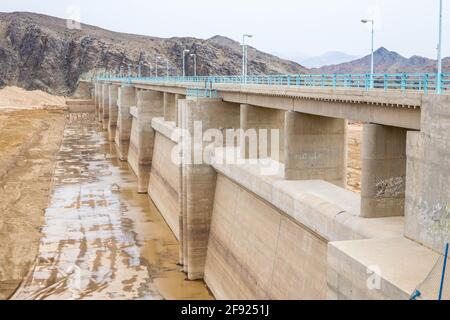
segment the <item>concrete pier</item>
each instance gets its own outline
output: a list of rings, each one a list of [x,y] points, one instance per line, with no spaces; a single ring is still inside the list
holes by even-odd
[[[200,121],[202,125],[200,133],[210,129],[233,128],[238,130],[240,123],[240,105],[227,103],[220,100],[208,99],[186,99],[180,104],[184,111],[183,127],[190,136],[195,138],[190,146],[183,145],[183,155],[188,156],[183,161],[183,186],[185,186],[182,191],[185,196],[183,215],[183,238],[185,249],[184,264],[189,280],[203,279],[211,216],[213,207],[217,174],[211,165],[205,162],[203,149],[208,143],[200,137],[195,137],[194,132],[200,129],[195,127]]]
[[[285,113],[286,117],[285,146],[285,178],[288,180],[323,180],[334,184],[341,187],[346,187],[347,145],[347,120],[312,115],[289,111]]]
[[[117,148],[118,146],[119,159],[123,161],[127,161],[131,131],[132,121],[132,117],[130,113],[130,108],[136,105],[136,91],[134,87],[126,85],[122,85],[119,89],[118,102],[118,115],[116,132],[115,141]]]
[[[241,154],[243,158],[252,159],[271,158],[282,163],[284,162],[284,132],[285,112],[281,110],[257,107],[245,104],[241,104],[241,128],[242,130],[240,140]],[[272,141],[272,134],[275,133],[274,137],[278,137],[278,141]],[[254,140],[251,144],[249,140]]]
[[[422,115],[422,132],[408,132],[407,145],[406,207],[405,233],[407,237],[437,251],[442,252],[444,244],[450,240],[450,157],[450,95],[431,95],[423,98]]]
[[[137,91],[137,104],[136,108],[132,114],[132,125],[129,150],[128,155],[128,162],[138,179],[138,193],[147,193],[148,189],[153,152],[155,135],[152,126],[152,119],[156,117],[162,117],[164,113],[163,102],[163,95],[161,92],[142,90]]]
[[[362,170],[361,193],[361,215],[368,218],[395,216],[404,216],[405,189],[406,169],[406,138],[407,130],[405,129],[372,124],[365,124],[363,130],[362,153]]]
[[[177,112],[176,99],[176,95],[171,93],[167,93],[162,94],[164,95],[163,99],[164,103],[164,120],[167,122],[176,122],[177,120]]]
[[[107,130],[108,126],[109,116],[109,105],[110,107],[109,98],[109,89],[110,85],[105,83],[102,87],[102,103],[100,115],[100,121],[102,124],[104,130]]]
[[[108,137],[110,142],[114,142],[116,133],[117,122],[118,116],[118,92],[120,87],[117,85],[110,85],[109,88],[109,108],[108,129]]]

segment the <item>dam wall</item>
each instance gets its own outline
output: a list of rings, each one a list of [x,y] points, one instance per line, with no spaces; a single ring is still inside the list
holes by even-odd
[[[267,96],[261,106],[240,102],[237,94],[226,99],[181,95],[170,87],[166,93],[162,84],[151,89],[131,88],[127,85],[119,88],[117,130],[131,122],[129,135],[122,129],[122,139],[116,139],[117,146],[127,146],[127,159],[138,178],[148,182],[147,192],[180,242],[180,263],[189,280],[203,279],[217,299],[406,299],[418,284],[424,280],[438,257],[448,231],[444,225],[448,220],[448,175],[442,174],[449,169],[448,138],[448,97],[423,97],[422,110],[415,108],[410,112],[415,121],[398,119],[398,128],[376,122],[364,124],[363,141],[362,195],[346,190],[346,160],[347,119],[329,117],[334,104],[343,105],[342,101],[327,100],[321,103],[324,116],[310,111],[305,100],[301,110],[269,108]],[[247,140],[251,135],[234,134],[232,141],[216,139],[238,129],[279,130],[279,135],[274,136],[280,149],[272,153],[274,143],[258,131],[256,152],[252,154]],[[438,225],[427,226],[423,221],[436,222],[433,208],[439,209]],[[139,154],[146,154],[145,170],[139,170]],[[142,115],[150,110],[159,110],[148,119]],[[138,98],[141,90],[148,92],[148,100]],[[416,125],[417,113],[421,112],[422,124]],[[439,235],[435,234],[438,226],[444,232]],[[431,209],[422,211],[425,202]],[[355,107],[352,99],[347,109]]]

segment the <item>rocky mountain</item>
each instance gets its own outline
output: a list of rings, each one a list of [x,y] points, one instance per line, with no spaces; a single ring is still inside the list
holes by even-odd
[[[407,58],[393,51],[390,51],[383,47],[382,47],[374,52],[374,57],[375,73],[392,73],[415,72],[428,72],[432,73],[437,72],[437,61],[432,59],[418,56],[414,56]],[[311,69],[312,73],[338,74],[347,73],[366,73],[370,72],[371,55],[368,55],[363,58],[344,63],[332,65]],[[445,58],[443,61],[443,72],[450,72],[450,58]]]
[[[13,13],[0,13],[0,86],[15,85],[28,89],[39,89],[56,94],[69,95],[74,91],[80,76],[94,71],[107,70],[117,71],[122,67],[126,73],[129,65],[133,65],[133,73],[137,72],[136,65],[141,64],[142,75],[155,74],[155,57],[159,56],[159,75],[166,75],[166,61],[169,61],[171,75],[182,74],[182,51],[187,49],[196,54],[198,75],[235,75],[241,73],[241,47],[239,43],[225,37],[217,36],[207,40],[192,38],[171,38],[167,39],[145,36],[113,32],[93,26],[82,24],[80,29],[68,29],[66,20],[39,14],[20,12]],[[284,60],[249,47],[249,74],[270,74],[305,73],[309,70],[294,62]],[[187,56],[186,71],[189,75],[193,74],[193,59]]]
[[[318,56],[314,56],[306,58],[299,60],[293,60],[303,65],[308,68],[316,68],[328,65],[338,64],[348,62],[359,58],[359,56],[350,55],[343,52],[335,51],[330,51]]]

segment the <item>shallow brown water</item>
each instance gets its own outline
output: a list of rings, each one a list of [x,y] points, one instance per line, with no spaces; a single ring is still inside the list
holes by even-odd
[[[51,202],[46,211],[38,257],[34,268],[16,295],[15,299],[212,299],[203,282],[195,282],[185,281],[185,276],[177,265],[179,247],[175,238],[147,195],[137,195],[136,179],[126,163],[118,161],[114,145],[107,142],[105,133],[101,132],[91,116],[70,114],[67,120],[62,145],[58,155]]]

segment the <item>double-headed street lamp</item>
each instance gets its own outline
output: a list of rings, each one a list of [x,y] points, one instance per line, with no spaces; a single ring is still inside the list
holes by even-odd
[[[242,37],[242,51],[243,49],[242,56],[242,79],[243,83],[246,83],[248,71],[248,53],[247,46],[245,42],[245,39],[248,38],[252,38],[253,36],[249,34],[244,34]]]
[[[192,56],[194,60],[194,77],[198,76],[197,75],[197,55],[195,54],[190,54],[191,58]]]
[[[375,23],[373,19],[364,19],[360,21],[365,24],[367,23],[371,23],[371,60],[370,79],[370,87],[373,88],[374,86],[374,25]]]
[[[186,54],[187,54],[191,51],[186,49],[184,50],[183,51],[183,57],[182,57],[183,62],[182,69],[183,67],[182,73],[184,78],[186,75],[186,69],[185,62]]]

